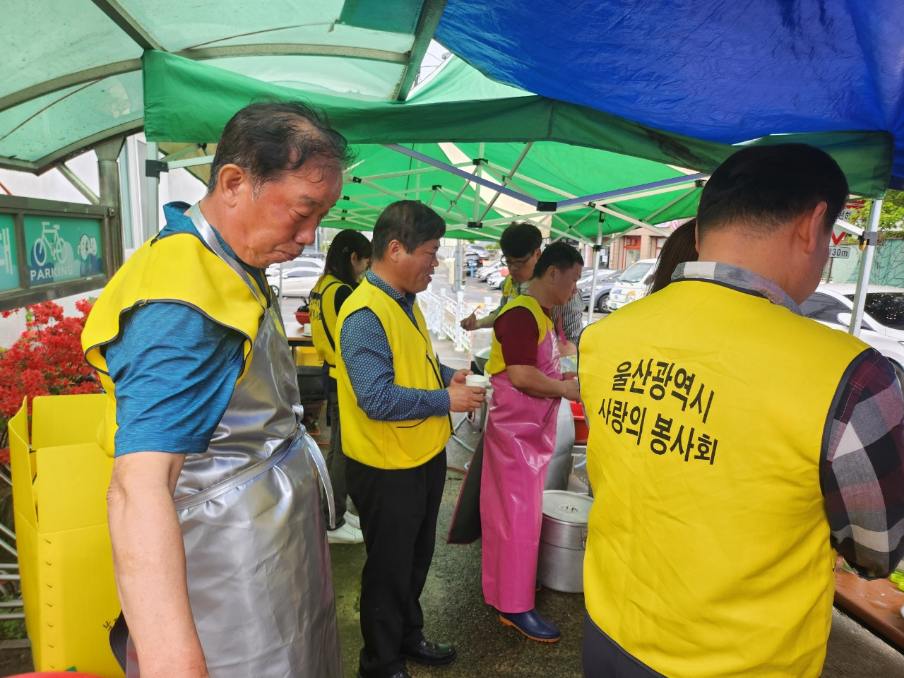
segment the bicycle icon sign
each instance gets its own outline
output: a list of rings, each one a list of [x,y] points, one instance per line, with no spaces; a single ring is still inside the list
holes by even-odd
[[[50,263],[55,265],[65,263],[68,257],[65,240],[59,234],[60,225],[44,221],[41,224],[42,229],[40,237],[35,241],[32,250],[32,260],[37,266],[42,267],[48,262],[48,257]]]

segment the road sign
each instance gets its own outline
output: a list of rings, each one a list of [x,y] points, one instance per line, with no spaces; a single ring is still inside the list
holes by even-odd
[[[830,258],[850,258],[851,254],[851,247],[830,247]]]
[[[108,207],[75,203],[69,203],[14,196],[0,196],[0,311],[50,299],[54,299],[102,288],[121,261],[121,254],[111,243],[120,243],[113,230],[115,222]]]

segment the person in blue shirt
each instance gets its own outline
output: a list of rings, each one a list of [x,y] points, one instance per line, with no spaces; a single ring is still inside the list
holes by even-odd
[[[166,225],[156,237],[138,249],[105,287],[86,324],[83,341],[88,361],[98,369],[115,412],[114,465],[108,496],[108,513],[118,593],[142,675],[235,678],[255,675],[340,676],[341,668],[329,558],[320,506],[320,484],[314,465],[324,468],[322,456],[300,423],[296,374],[280,316],[262,272],[269,265],[294,259],[314,238],[315,228],[340,196],[343,168],[348,158],[346,141],[314,111],[297,103],[260,103],[241,109],[226,125],[214,159],[208,193],[196,206],[176,202],[165,206]]]

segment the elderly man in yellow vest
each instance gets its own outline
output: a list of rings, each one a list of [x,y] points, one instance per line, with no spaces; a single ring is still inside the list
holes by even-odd
[[[716,170],[701,193],[697,230],[698,260],[677,267],[670,285],[587,328],[579,344],[579,375],[582,399],[589,417],[588,471],[596,499],[590,516],[584,579],[587,612],[584,645],[584,675],[645,677],[820,676],[831,622],[835,550],[866,576],[884,576],[898,563],[904,550],[904,401],[891,365],[862,341],[800,316],[799,305],[815,290],[827,259],[830,234],[848,194],[846,178],[832,157],[810,146],[789,144],[740,150]]]
[[[137,251],[106,286],[87,321],[82,340],[89,362],[99,370],[109,401],[107,448],[116,455],[107,502],[117,585],[142,677],[159,677],[340,676],[341,670],[329,555],[320,509],[320,485],[312,460],[323,465],[318,448],[299,423],[299,395],[295,371],[276,301],[272,299],[263,271],[268,265],[291,260],[313,241],[315,229],[339,196],[347,142],[313,111],[297,103],[248,105],[228,121],[214,157],[208,194],[197,204],[172,203],[164,207],[167,223],[160,233]]]
[[[342,446],[348,459],[346,470],[349,494],[358,509],[367,555],[362,575],[360,617],[364,646],[360,654],[359,671],[364,678],[406,677],[405,658],[430,666],[452,663],[456,654],[453,646],[426,640],[423,631],[424,620],[419,600],[434,551],[436,522],[446,474],[445,445],[451,433],[449,413],[471,411],[483,403],[484,389],[465,385],[466,370],[455,371],[439,363],[415,295],[427,288],[437,263],[437,252],[446,224],[432,209],[417,201],[399,201],[387,207],[375,223],[372,245],[373,266],[343,305],[338,318],[337,386],[342,422]]]

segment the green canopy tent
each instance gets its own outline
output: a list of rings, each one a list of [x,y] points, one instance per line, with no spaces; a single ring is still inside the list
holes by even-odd
[[[591,240],[600,236],[693,215],[700,187],[708,172],[736,148],[661,132],[593,110],[550,100],[490,81],[463,62],[454,59],[435,78],[403,102],[351,99],[275,85],[169,54],[148,51],[144,56],[145,134],[152,140],[200,143],[215,142],[229,117],[249,101],[302,99],[321,109],[354,145],[358,157],[349,170],[344,195],[323,225],[367,228],[389,201],[413,197],[428,202],[445,216],[454,235],[471,228],[487,239],[495,239],[512,216],[549,221],[551,235]],[[836,157],[859,195],[881,195],[888,174],[890,151],[887,135],[855,132],[778,136],[755,140],[753,144],[795,140],[820,145]]]

